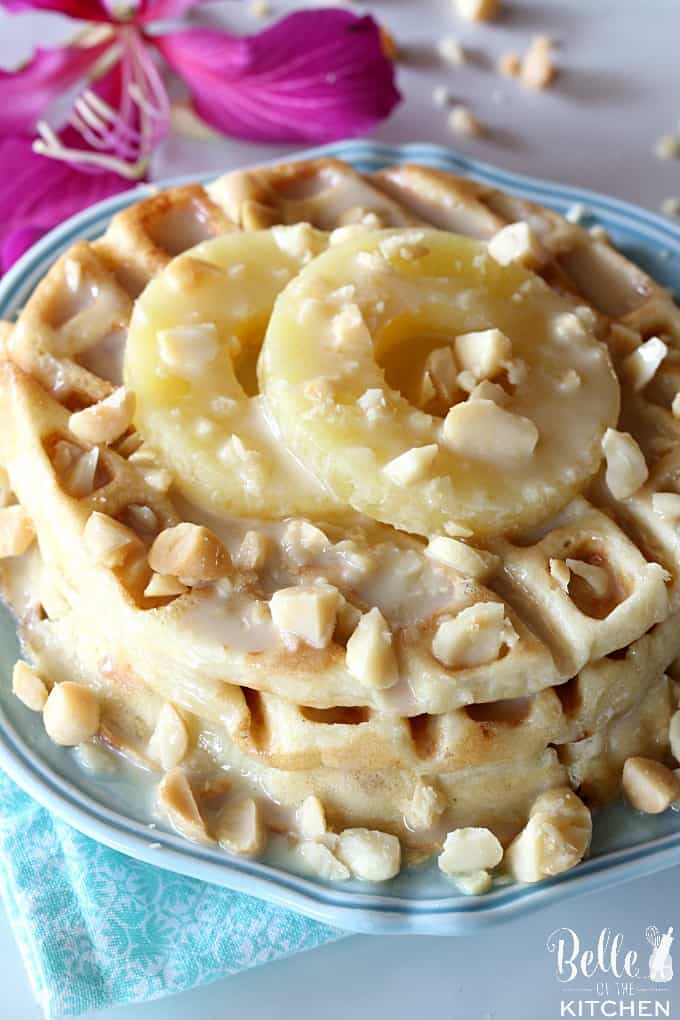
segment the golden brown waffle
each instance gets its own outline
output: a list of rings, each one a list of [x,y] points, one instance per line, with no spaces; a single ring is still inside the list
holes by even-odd
[[[680,493],[679,422],[671,407],[680,383],[680,313],[663,289],[611,247],[553,212],[474,182],[416,166],[393,167],[365,178],[338,161],[326,160],[230,173],[205,189],[193,185],[149,196],[115,217],[104,239],[78,243],[55,264],[2,341],[0,462],[7,468],[13,491],[35,524],[40,550],[40,596],[22,613],[27,644],[56,681],[72,670],[106,697],[107,740],[141,755],[160,703],[173,702],[214,760],[248,772],[276,801],[294,807],[312,793],[321,798],[334,825],[370,825],[410,838],[405,819],[419,783],[435,784],[447,803],[439,826],[488,825],[506,841],[521,827],[538,792],[569,782],[594,804],[617,794],[624,759],[634,753],[666,758],[669,716],[675,707],[665,672],[680,653],[679,598],[680,554],[673,515],[660,513],[654,495]],[[575,307],[592,308],[594,329],[609,347],[623,389],[620,427],[638,440],[650,470],[648,482],[631,497],[615,500],[601,476],[553,519],[509,539],[494,539],[487,547],[500,558],[483,583],[427,559],[421,541],[354,515],[321,525],[334,546],[349,538],[358,564],[377,548],[394,563],[409,556],[429,585],[442,583],[445,595],[419,616],[412,605],[382,609],[392,627],[402,680],[387,691],[368,687],[347,671],[345,659],[346,634],[339,629],[326,649],[273,643],[261,610],[277,587],[323,577],[338,587],[351,607],[364,612],[381,600],[364,578],[335,574],[332,560],[290,563],[281,556],[272,575],[237,563],[243,533],[255,526],[280,546],[281,525],[233,521],[221,533],[238,565],[228,592],[212,584],[162,598],[143,594],[151,574],[144,553],[160,530],[188,518],[218,529],[218,524],[178,497],[164,468],[137,456],[142,439],[132,428],[110,446],[88,444],[69,432],[69,414],[105,398],[121,380],[122,354],[133,302],[147,282],[181,252],[226,230],[252,230],[305,221],[325,231],[357,223],[369,229],[427,224],[487,241],[508,222],[528,221],[541,245],[535,269]],[[501,602],[518,639],[490,663],[464,668],[444,667],[430,651],[439,620],[487,601]],[[80,536],[93,509],[133,528],[142,545],[139,557],[115,569],[94,564]],[[659,336],[669,348],[651,383],[636,389],[624,359],[650,336]],[[604,595],[578,575],[560,579],[551,565],[568,557],[605,573]],[[236,637],[232,618],[253,621],[254,646]],[[7,569],[2,583],[15,603],[20,600]],[[193,761],[197,774],[207,766],[200,756]]]

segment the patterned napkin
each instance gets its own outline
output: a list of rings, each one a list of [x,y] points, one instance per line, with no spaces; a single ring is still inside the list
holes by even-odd
[[[341,938],[344,933],[262,901],[138,862],[82,835],[43,809],[0,771],[0,878],[3,897],[35,994],[48,1017],[71,1016],[117,1004],[146,1001],[202,985],[216,979]]]

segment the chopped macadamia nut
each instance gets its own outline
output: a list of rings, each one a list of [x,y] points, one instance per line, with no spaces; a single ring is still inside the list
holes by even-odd
[[[387,237],[379,243],[379,250],[386,259],[391,259],[398,257],[406,261],[411,261],[423,257],[429,253],[429,249],[422,242],[425,236],[423,232],[418,230],[408,230]]]
[[[674,417],[680,418],[680,392],[677,392],[673,398],[671,406],[671,411]]]
[[[680,215],[680,198],[674,196],[670,196],[663,200],[660,207],[662,214],[669,216],[676,216]]]
[[[267,18],[271,13],[271,7],[267,0],[250,0],[248,7],[249,13],[254,17],[261,19]]]
[[[437,50],[441,59],[454,66],[462,65],[465,61],[465,54],[463,48],[458,39],[452,36],[445,36],[437,43]]]
[[[364,347],[371,343],[369,332],[360,309],[356,304],[346,304],[333,319],[331,325],[334,346],[338,348],[345,347],[355,344]],[[378,255],[382,264],[387,265],[387,261]],[[359,253],[363,254],[374,254],[372,253]]]
[[[528,373],[527,365],[523,358],[515,358],[506,363],[505,368],[507,373],[508,381],[511,386],[518,386],[522,384],[526,381]]]
[[[569,369],[557,384],[559,390],[563,393],[572,393],[579,389],[581,384],[581,379],[578,373],[573,369]]]
[[[479,21],[490,21],[497,17],[500,7],[500,0],[453,0],[454,6],[456,11],[460,17],[466,20],[474,22]]]
[[[446,403],[450,405],[453,401],[458,392],[457,377],[459,371],[454,358],[453,349],[449,346],[443,346],[429,351],[424,364],[424,377],[428,378],[435,391],[431,396],[437,395]]]
[[[215,580],[229,576],[233,570],[229,554],[222,542],[213,532],[202,526],[187,522],[183,522],[160,533],[154,541],[149,552],[149,564],[153,570],[159,573],[172,575],[187,583]]]
[[[362,615],[346,646],[346,666],[351,675],[367,686],[382,689],[389,688],[397,682],[399,673],[390,627],[378,608],[374,606],[369,612]]]
[[[321,235],[317,236],[309,223],[302,222],[292,225],[276,225],[271,228],[272,235],[277,246],[282,252],[295,259],[299,259],[305,262],[310,260],[321,251]]]
[[[305,840],[321,840],[328,830],[325,812],[322,802],[316,795],[309,795],[303,802],[297,810],[296,815],[298,829]]]
[[[542,793],[533,804],[527,825],[505,850],[504,864],[509,873],[520,882],[531,883],[560,873],[573,867],[581,861],[588,849],[592,833],[592,818],[588,809],[571,789],[559,788]]]
[[[487,380],[481,380],[469,394],[469,400],[490,400],[502,407],[509,399],[509,394],[499,384],[491,382]]]
[[[415,831],[422,831],[432,828],[446,807],[446,799],[440,790],[431,784],[418,779],[409,805],[405,813],[405,820],[408,827]]]
[[[12,691],[24,705],[33,711],[39,712],[43,710],[48,697],[48,693],[45,683],[37,672],[25,662],[19,660],[14,666],[12,678]]]
[[[635,809],[648,814],[657,814],[663,812],[680,797],[680,781],[673,771],[657,761],[643,757],[631,757],[625,760],[622,776],[622,787],[627,800]]]
[[[271,541],[264,533],[249,529],[244,536],[236,556],[235,562],[240,569],[252,571],[262,570],[266,563],[271,549]]]
[[[64,265],[64,273],[67,287],[73,294],[79,290],[82,280],[82,268],[79,262],[71,258],[66,258]]]
[[[571,577],[571,572],[566,562],[560,559],[552,558],[549,561],[549,572],[551,576],[565,592],[567,592]]]
[[[469,370],[464,370],[458,373],[457,380],[458,386],[467,393],[470,394],[475,388],[477,384],[477,381],[473,373]]]
[[[481,135],[484,129],[481,123],[469,109],[463,105],[455,105],[449,114],[448,121],[449,126],[455,134],[464,135],[470,137],[476,137]]]
[[[354,877],[367,881],[377,882],[389,880],[399,873],[401,862],[401,848],[399,840],[395,835],[365,828],[349,828],[340,833],[336,852],[339,859],[347,866]]]
[[[401,454],[383,466],[382,470],[389,480],[397,485],[406,486],[425,479],[430,476],[433,463],[440,449],[436,443],[420,447],[415,447]]]
[[[323,530],[305,520],[293,520],[288,522],[284,528],[282,539],[282,545],[288,557],[299,563],[303,563],[319,555],[329,548],[330,542]]]
[[[158,786],[158,804],[175,828],[184,836],[196,842],[213,842],[208,833],[186,774],[180,765],[167,772]]]
[[[517,261],[529,266],[536,264],[541,258],[543,253],[540,243],[527,222],[520,221],[508,225],[500,229],[489,241],[487,247],[489,255],[500,265],[505,266]]]
[[[99,462],[99,448],[95,446],[89,450],[78,454],[74,460],[70,469],[65,472],[63,478],[64,487],[70,496],[77,499],[88,496],[92,493],[97,469]]]
[[[607,570],[601,567],[576,559],[566,558],[566,565],[572,574],[579,576],[588,584],[596,596],[601,597],[605,596],[609,590],[610,580]]]
[[[215,835],[221,847],[231,853],[246,855],[251,855],[259,852],[263,849],[265,841],[265,828],[258,803],[251,797],[239,797],[227,802],[220,813],[215,830]]]
[[[445,85],[438,85],[433,88],[432,97],[434,105],[438,107],[445,107],[449,105],[452,99],[451,91]]]
[[[676,711],[670,720],[669,731],[669,739],[671,752],[676,761],[680,762],[680,711]]]
[[[641,391],[653,378],[668,352],[668,346],[658,337],[652,337],[643,343],[623,360],[623,371],[637,393]]]
[[[369,388],[357,399],[357,405],[364,413],[371,425],[385,417],[387,410],[387,404],[383,391],[378,388]]]
[[[421,378],[418,394],[418,406],[424,408],[437,396],[437,391],[431,373],[425,369]]]
[[[147,444],[143,443],[136,447],[130,454],[128,459],[131,463],[141,467],[155,467],[159,464],[157,452]]]
[[[214,323],[200,323],[193,325],[179,326],[160,330],[157,334],[158,347],[161,362],[177,374],[183,377],[191,378],[202,374],[215,359],[218,352],[218,333]]]
[[[184,593],[189,589],[178,578],[171,575],[153,573],[151,578],[146,586],[144,590],[144,595],[149,598],[159,598],[176,596]]]
[[[43,722],[48,736],[56,743],[62,746],[75,746],[88,740],[98,733],[100,722],[100,703],[96,692],[78,683],[67,681],[54,686],[47,697],[43,711]]]
[[[129,504],[124,514],[125,522],[135,531],[147,535],[157,534],[159,528],[159,523],[158,518],[155,512],[151,507],[139,504]]]
[[[86,742],[77,746],[74,755],[79,765],[86,770],[99,776],[112,776],[119,770],[120,764],[114,753],[94,742]]]
[[[510,621],[505,618],[505,606],[501,603],[487,602],[467,607],[454,618],[443,619],[438,626],[432,642],[432,651],[435,658],[447,667],[461,669],[486,664],[496,660],[504,644],[509,645],[516,641],[516,634]]]
[[[492,887],[493,881],[489,873],[484,870],[476,871],[452,876],[459,891],[465,895],[473,896],[485,894]]]
[[[165,772],[181,764],[186,756],[189,746],[189,737],[185,723],[173,705],[169,703],[164,703],[160,710],[157,722],[148,744],[148,752],[151,758],[160,763]]]
[[[669,133],[661,136],[656,143],[654,151],[657,157],[662,160],[669,160],[678,158],[680,155],[680,137],[676,134]]]
[[[22,506],[16,505],[0,508],[0,559],[22,555],[31,545],[35,538],[35,529],[29,516]]]
[[[659,492],[652,495],[652,508],[654,512],[660,516],[670,520],[680,520],[680,494],[674,493]]]
[[[605,244],[610,244],[611,240],[610,236],[604,227],[599,224],[593,224],[588,230],[589,235],[596,241]]]
[[[95,563],[105,567],[112,568],[121,566],[131,553],[143,551],[143,544],[137,535],[129,528],[113,518],[98,511],[93,511],[86,522],[83,532],[83,539],[85,547]]]
[[[170,488],[173,480],[171,472],[166,468],[161,466],[154,451],[146,446],[142,446],[130,455],[129,462],[139,469],[146,483],[156,491],[165,492]]]
[[[510,339],[498,329],[493,328],[459,335],[455,338],[455,348],[456,360],[461,368],[472,373],[476,383],[483,379],[491,379],[501,371],[505,363],[512,358],[512,347]]]
[[[282,634],[301,640],[312,647],[319,649],[325,648],[330,643],[336,623],[337,614],[340,603],[340,594],[337,588],[329,584],[318,584],[285,588],[275,592],[269,603],[272,619],[275,625]]]
[[[444,530],[448,536],[464,539],[471,538],[473,534],[472,530],[458,522],[454,521],[448,521],[444,523]]]
[[[72,414],[69,419],[69,431],[79,439],[85,442],[96,444],[113,442],[122,436],[131,425],[135,407],[135,398],[132,392],[122,386],[113,391],[110,395],[96,404]]]
[[[629,433],[623,433],[608,427],[603,437],[602,446],[606,461],[605,481],[614,499],[626,499],[633,495],[647,480],[648,470],[643,454],[637,443]]]
[[[447,834],[442,852],[438,858],[438,865],[441,871],[450,876],[495,868],[499,864],[503,856],[503,847],[493,832],[486,828],[468,827],[455,830]]]
[[[579,317],[573,312],[564,312],[557,315],[553,322],[553,333],[556,339],[564,343],[573,344],[577,344],[583,341],[587,338],[587,333],[583,323]]]
[[[500,73],[505,77],[511,79],[515,79],[519,77],[521,70],[521,59],[517,53],[513,52],[507,52],[502,54],[498,62],[498,68]]]
[[[425,550],[425,554],[431,559],[446,564],[462,574],[480,580],[488,577],[497,567],[500,560],[497,555],[481,550],[475,549],[456,539],[445,536],[436,536],[431,538]]]
[[[557,70],[552,57],[552,42],[547,36],[538,35],[533,38],[521,64],[520,77],[522,84],[531,89],[540,91],[549,85],[555,77]]]
[[[517,465],[530,460],[538,440],[538,430],[530,419],[505,410],[492,401],[481,399],[456,404],[449,411],[443,425],[442,432],[444,442],[454,451],[466,457],[496,464],[502,469],[509,463]]]
[[[350,879],[350,872],[347,866],[339,860],[327,846],[320,842],[314,841],[304,841],[298,845],[297,851],[310,872],[327,881],[343,881]]]

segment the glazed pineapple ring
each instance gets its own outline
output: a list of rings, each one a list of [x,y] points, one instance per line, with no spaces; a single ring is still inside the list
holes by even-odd
[[[277,299],[258,365],[261,391],[289,449],[343,501],[377,519],[413,533],[486,537],[532,525],[565,504],[599,468],[603,431],[617,422],[620,390],[606,350],[593,336],[587,319],[519,263],[500,266],[480,243],[442,231],[411,229],[358,234],[331,246],[304,269]]]
[[[148,285],[134,307],[125,353],[125,382],[136,393],[136,427],[173,473],[185,495],[206,510],[258,517],[316,514],[333,515],[339,506],[322,483],[303,469],[270,431],[257,390],[255,367],[260,345],[275,298],[303,264],[326,246],[327,235],[304,224],[251,233],[228,233],[202,243],[174,259]]]

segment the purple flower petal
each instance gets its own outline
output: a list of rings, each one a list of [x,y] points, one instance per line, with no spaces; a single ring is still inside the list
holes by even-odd
[[[153,21],[177,19],[181,18],[193,8],[208,1],[206,0],[140,0],[134,19],[137,23],[145,23]]]
[[[111,16],[103,0],[2,0],[2,6],[12,12],[32,10],[39,10],[52,11],[78,19],[90,21],[112,21]]]
[[[347,11],[329,9],[294,12],[258,34],[241,38],[211,29],[193,28],[151,38],[172,68],[185,80],[199,116],[220,131],[251,140],[277,142],[304,141],[328,141],[367,132],[388,115],[401,98],[394,84],[394,70],[384,51],[379,27],[371,17],[358,17]]]
[[[130,181],[110,172],[86,173],[66,163],[35,154],[30,140],[22,137],[8,137],[0,141],[0,165],[4,169],[0,181],[0,272],[5,272],[18,257],[45,232],[91,204],[130,187]]]
[[[89,47],[69,46],[36,49],[31,59],[17,71],[0,71],[0,93],[2,100],[0,107],[0,134],[21,134],[31,132],[36,122],[45,112],[50,103],[79,80],[106,49],[109,43]]]
[[[117,19],[113,13],[116,5],[114,0],[60,0],[0,0],[0,6],[10,11],[42,10],[57,12],[78,19],[92,21],[104,21],[129,20],[124,18]],[[139,23],[147,23],[152,21],[178,19],[182,17],[193,8],[210,0],[139,0],[129,19]],[[119,5],[124,10],[124,4]]]

